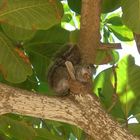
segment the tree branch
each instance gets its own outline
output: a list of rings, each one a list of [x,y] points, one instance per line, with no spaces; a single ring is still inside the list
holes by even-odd
[[[88,91],[82,91],[82,93],[77,95],[73,95],[62,98],[55,98],[44,96],[27,91],[20,89],[15,88],[2,84],[0,84],[0,114],[11,113],[19,114],[23,115],[27,115],[40,118],[55,120],[60,121],[79,126],[81,128],[91,136],[97,140],[112,140],[122,138],[120,139],[127,140],[137,140],[137,138],[135,138],[118,125],[120,124],[113,121],[101,107],[99,102],[96,97],[91,95],[86,92]]]
[[[118,43],[119,44],[104,44],[100,42],[101,37],[100,36],[100,20],[101,8],[101,4],[102,0],[82,0],[82,4],[81,19],[81,23],[80,36],[78,45],[81,55],[83,63],[91,64],[95,64],[96,52],[97,49],[105,50],[110,49],[120,49],[121,47],[122,46]]]

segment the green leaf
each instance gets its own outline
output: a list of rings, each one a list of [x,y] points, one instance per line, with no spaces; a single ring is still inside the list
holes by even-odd
[[[113,31],[113,33],[119,40],[124,41],[132,41],[134,39],[132,31],[130,29],[123,25],[124,26],[120,26],[108,25],[109,31],[110,29],[112,33]]]
[[[62,19],[62,22],[70,22],[72,19],[72,15],[69,13],[68,13],[64,15]]]
[[[71,126],[72,132],[75,137],[79,140],[85,140],[85,135],[84,131],[79,128],[75,126]]]
[[[117,16],[112,16],[114,17],[109,18],[108,17],[105,21],[107,25],[108,23],[116,26],[122,26],[123,25],[121,17]]]
[[[47,131],[47,129],[42,129],[44,128],[40,129],[36,129],[37,135],[38,136],[45,139],[46,137],[47,139],[48,140],[65,140],[65,138],[63,138],[63,136],[56,135],[51,133],[52,132]]]
[[[128,26],[132,31],[136,33],[140,33],[140,25],[139,27],[140,23],[140,14],[139,10],[140,12],[140,8],[139,4],[140,6],[140,1],[138,0],[123,0],[122,3],[122,8],[123,14],[122,16],[124,24]]]
[[[69,40],[70,44],[77,44],[78,43],[79,35],[79,30],[73,30],[75,31],[71,31],[70,34],[69,39],[70,41]]]
[[[135,124],[129,124],[128,126],[128,130],[134,134],[135,135],[140,135],[140,130],[139,132],[140,128],[140,124],[139,124],[133,123]]]
[[[133,115],[133,118],[136,118],[137,121],[140,122],[140,103],[138,104],[137,105],[139,109],[138,114]]]
[[[77,13],[80,14],[81,12],[81,0],[68,0],[68,4],[71,9],[72,10]]]
[[[26,125],[25,123],[11,119],[11,118],[3,116],[1,116],[0,119],[0,125],[1,123],[0,127],[0,131],[4,133],[5,134],[6,134],[10,137],[12,137],[18,140],[31,140],[36,134],[33,128]]]
[[[122,0],[103,0],[102,3],[102,12],[105,13],[111,12],[115,10],[120,7],[121,1]]]
[[[118,62],[119,60],[119,53],[116,51],[111,51],[112,61],[109,63],[112,65]]]
[[[122,22],[122,20],[119,13],[115,14],[112,14],[108,16],[107,17],[104,22],[105,27],[104,28],[106,27],[109,31],[113,33],[119,40],[124,41],[132,41],[133,39],[133,34],[131,30],[125,26]]]
[[[43,94],[49,96],[54,96],[57,94],[51,89],[49,88],[51,87],[49,87],[47,82],[39,82],[41,83],[38,85],[37,93],[38,92],[40,93],[38,94]],[[45,78],[46,78],[46,79],[44,79],[46,81],[47,79],[47,75],[47,73]]]
[[[48,83],[42,82],[39,84],[38,91],[39,92],[44,93],[48,92],[49,88],[47,84]]]
[[[38,47],[36,46],[31,46],[28,48],[26,48],[26,52],[27,52],[31,62],[33,66],[34,72],[35,70],[36,76],[40,79],[38,80],[45,81],[47,80],[47,75],[46,71],[48,66],[50,62],[48,57],[44,55],[46,54],[44,53],[47,53],[47,49],[44,49],[47,47],[43,46]]]
[[[37,90],[39,85],[37,84],[39,83],[36,78],[36,75],[34,74],[30,76],[26,79],[27,80],[21,83],[16,84],[12,84],[12,86],[24,89],[31,91],[36,91]],[[10,85],[11,85],[11,84],[10,83]]]
[[[0,140],[15,140],[11,138],[8,138],[10,137],[5,135],[5,134],[0,133]]]
[[[49,140],[46,138],[44,138],[37,136],[31,140]]]
[[[133,105],[131,110],[130,113],[131,114],[133,114],[136,119],[140,122],[140,101],[139,103],[140,97],[138,97]]]
[[[36,45],[41,44],[39,45],[43,44],[47,44],[51,43],[56,44],[66,44],[69,40],[69,36],[70,32],[64,29],[57,25],[58,26],[53,26],[53,27],[47,30],[41,30],[37,31],[35,35],[30,41],[25,44],[28,46]]]
[[[28,78],[26,77],[32,75],[32,69],[30,64],[26,62],[23,58],[21,58],[17,52],[15,50],[13,45],[9,39],[2,33],[0,33],[0,71],[3,75],[6,80],[12,83],[19,83],[24,81]]]
[[[103,41],[104,43],[108,43],[109,41],[110,32],[105,28],[105,25],[103,28]]]
[[[24,28],[29,30],[42,29],[47,29],[56,24],[60,23],[63,14],[63,10],[62,5],[59,1],[55,0],[38,0],[40,1],[34,0],[22,0],[24,1],[18,0],[8,0],[5,5],[4,1],[3,2],[1,5],[0,21],[4,24],[5,23],[7,23],[12,26],[16,26],[20,28]]]
[[[99,96],[100,100],[102,104],[106,109],[107,110],[111,107],[114,101],[113,100],[113,95],[115,94],[114,87],[113,88],[114,83],[112,79],[114,79],[113,71],[112,68],[108,68],[110,69],[107,69],[98,74],[96,78],[94,79],[93,90],[94,93]],[[115,105],[112,109],[110,113],[111,113],[115,118],[120,119],[120,118],[123,119],[125,118],[124,115],[123,111],[122,111],[120,102],[118,100]]]
[[[116,71],[117,73],[117,92],[119,96],[120,101],[122,105],[122,108],[125,114],[125,116],[129,116],[131,110],[137,99],[140,95],[139,90],[140,92],[140,85],[139,87],[140,79],[140,67],[136,65],[135,64],[134,59],[131,55],[125,57],[118,63],[118,67]]]
[[[112,75],[113,77],[112,73],[112,69],[111,68],[103,71],[95,78],[94,83],[94,93],[96,93],[100,98],[101,96],[101,99],[103,103],[106,107],[108,107],[111,105],[112,101],[111,98],[112,100],[112,94],[114,93],[114,89],[111,80],[112,82]]]
[[[24,41],[28,40],[33,37],[36,32],[37,31],[32,30],[28,30],[23,28],[20,28],[16,26],[12,26],[8,24],[4,24],[2,25],[1,25],[4,32],[9,38],[15,41],[19,42],[20,41]]]

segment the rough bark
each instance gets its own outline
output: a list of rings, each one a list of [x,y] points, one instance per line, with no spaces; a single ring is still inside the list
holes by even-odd
[[[0,114],[11,113],[19,114],[23,115],[27,115],[35,117],[60,121],[79,126],[81,128],[93,138],[97,140],[137,140],[139,139],[135,137],[130,134],[124,129],[119,126],[119,124],[112,120],[110,116],[102,109],[98,100],[95,96],[93,96],[85,91],[86,90],[81,90],[81,94],[72,95],[68,97],[60,98],[55,98],[44,96],[39,95],[39,94],[19,89],[14,88],[3,84],[0,84]]]
[[[102,0],[82,0],[82,4],[81,19],[80,36],[78,45],[79,47],[80,52],[82,57],[83,63],[91,64],[95,64],[96,52],[99,48],[101,50],[114,49],[120,49],[121,47],[122,46],[118,43],[119,44],[102,44],[100,41],[101,37],[100,36],[100,20],[101,8],[101,4]]]
[[[135,34],[134,32],[134,38],[136,43],[137,49],[140,55],[140,34]]]

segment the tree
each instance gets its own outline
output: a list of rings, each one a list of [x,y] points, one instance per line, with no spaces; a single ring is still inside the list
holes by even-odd
[[[88,0],[78,1],[68,0],[69,8],[74,11],[76,15],[74,18],[78,18],[81,12],[81,27],[80,32],[77,30],[71,32],[64,29],[60,26],[61,22],[65,25],[64,23],[74,23],[72,14],[65,3],[62,8],[61,1],[51,0],[30,0],[26,1],[12,0],[3,0],[0,4],[1,13],[0,14],[1,23],[0,42],[0,70],[1,74],[0,95],[1,100],[0,105],[0,112],[2,116],[0,118],[0,138],[5,140],[21,140],[19,139],[27,140],[68,139],[68,137],[71,139],[98,139],[96,140],[126,139],[130,140],[139,138],[131,134],[126,129],[132,130],[133,133],[139,135],[138,129],[140,124],[128,124],[130,114],[139,121],[139,87],[140,67],[136,65],[132,56],[128,56],[119,61],[119,54],[113,49],[120,49],[121,45],[114,40],[114,34],[120,41],[133,41],[133,32],[139,48],[139,19],[138,10],[139,1],[124,0],[119,0],[115,2],[112,0]],[[71,94],[63,97],[53,96],[53,92],[48,86],[46,75],[54,64],[54,60],[68,48],[67,43],[77,44],[81,55],[82,60],[81,67],[84,64],[94,64],[98,65],[110,63],[112,67],[107,69],[96,76],[92,85],[94,93],[91,93],[91,80],[86,85],[76,79],[73,71],[68,71],[74,75],[74,79],[70,74],[69,84]],[[54,120],[76,125],[85,131],[88,135],[86,135],[78,128],[57,122],[53,122],[48,120]],[[120,13],[108,13],[115,10],[121,6],[123,13],[122,18]],[[102,44],[100,41],[100,29],[102,33]],[[125,129],[117,122],[118,120],[125,128]],[[82,4],[82,9],[80,13],[81,2]],[[18,115],[6,114],[13,113]],[[44,95],[40,95],[45,91]],[[71,66],[68,64],[68,68]],[[63,15],[63,10],[65,11]]]

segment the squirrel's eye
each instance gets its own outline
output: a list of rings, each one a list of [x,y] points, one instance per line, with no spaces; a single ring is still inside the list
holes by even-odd
[[[87,66],[87,69],[91,69],[91,67],[89,66]]]

